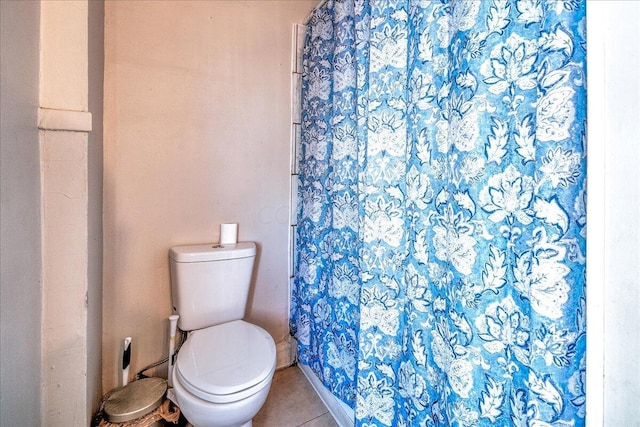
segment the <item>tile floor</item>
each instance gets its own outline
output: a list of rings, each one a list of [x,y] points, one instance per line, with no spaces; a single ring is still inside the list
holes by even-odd
[[[275,372],[268,397],[260,412],[253,418],[253,427],[339,427],[332,416],[302,372],[296,365]],[[192,427],[182,415],[177,427]]]
[[[260,411],[253,420],[253,427],[339,427],[302,372],[296,365],[275,372],[268,398]]]

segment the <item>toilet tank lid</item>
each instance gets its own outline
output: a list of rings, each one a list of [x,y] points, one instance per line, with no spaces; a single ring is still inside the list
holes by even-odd
[[[183,263],[202,262],[225,260],[252,257],[256,255],[256,246],[254,242],[239,242],[235,244],[207,244],[191,245],[175,246],[170,249],[170,258],[177,262]]]

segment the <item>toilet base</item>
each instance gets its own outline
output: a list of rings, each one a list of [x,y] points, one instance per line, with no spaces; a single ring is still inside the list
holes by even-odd
[[[239,427],[251,427],[253,426],[252,421],[250,421],[246,423]],[[188,423],[186,427],[196,427],[194,426],[190,423]]]

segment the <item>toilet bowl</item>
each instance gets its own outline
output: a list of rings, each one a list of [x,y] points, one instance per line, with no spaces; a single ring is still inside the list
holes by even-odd
[[[274,340],[264,329],[243,320],[237,320],[205,328],[191,332],[179,352],[172,373],[173,386],[178,405],[188,421],[196,427],[251,427],[253,418],[261,408],[268,394],[276,364],[276,352]]]

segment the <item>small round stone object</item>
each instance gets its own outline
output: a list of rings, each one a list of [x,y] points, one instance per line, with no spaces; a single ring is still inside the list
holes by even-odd
[[[167,389],[167,383],[165,379],[154,377],[137,380],[130,383],[110,395],[104,405],[104,412],[107,416],[108,421],[115,423],[120,423],[130,421],[148,414],[155,410],[164,400]]]

